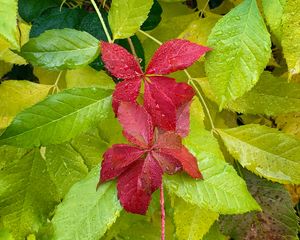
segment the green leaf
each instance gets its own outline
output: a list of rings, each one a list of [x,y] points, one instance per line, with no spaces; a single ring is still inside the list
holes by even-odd
[[[222,234],[219,229],[219,223],[218,225],[216,221],[210,229],[208,233],[204,236],[203,240],[227,240],[228,238],[226,236],[222,235]]]
[[[32,64],[38,66],[50,69],[59,69],[59,70],[76,68],[82,66],[87,65],[91,62],[98,56],[99,52],[99,44],[98,40],[89,34],[85,32],[79,31],[72,29],[55,29],[53,30],[49,30],[41,34],[39,37],[30,39],[28,43],[23,46],[20,54],[28,61]]]
[[[211,226],[218,218],[218,214],[206,208],[202,207],[202,208],[192,204],[188,203],[181,199],[176,197],[173,204],[174,212],[174,220],[176,227],[176,234],[179,239],[197,240],[202,239],[204,235],[208,232]]]
[[[53,208],[55,204],[59,203],[59,198],[54,185],[50,179],[47,169],[45,160],[41,156],[39,150],[35,149],[26,154],[20,160],[13,161],[6,165],[4,169],[0,173],[0,213],[1,217],[0,221],[0,225],[9,230],[16,239],[24,239],[29,234],[33,232],[37,232],[39,228],[46,220],[49,213]]]
[[[248,191],[244,180],[238,176],[234,168],[225,162],[217,141],[212,135],[212,134],[203,128],[203,123],[195,113],[202,112],[201,106],[198,101],[194,101],[192,105],[191,116],[191,128],[189,136],[184,139],[184,144],[197,159],[199,168],[203,176],[204,180],[196,180],[184,174],[177,174],[173,176],[165,176],[164,181],[169,191],[184,199],[185,201],[193,204],[201,208],[205,208],[215,212],[226,214],[233,214],[242,213],[253,210],[260,209],[260,207],[252,197]]]
[[[126,0],[113,0],[108,16],[109,24],[111,28],[113,35],[114,39],[118,39],[127,38],[135,34],[146,19],[153,3],[153,0],[143,0],[145,1],[135,0],[128,1]]]
[[[160,23],[161,19],[162,9],[158,1],[159,0],[154,0],[153,3],[153,4],[148,15],[148,17],[144,23],[142,24],[141,29],[144,31],[148,31],[153,29]]]
[[[9,70],[10,72],[13,66],[12,64],[8,63],[5,62],[0,60],[0,80],[7,72],[8,74]]]
[[[274,116],[280,114],[296,112],[300,112],[300,85],[296,83],[288,83],[286,79],[278,77],[274,77],[270,72],[264,72],[261,76],[258,82],[255,87],[241,97],[233,101],[229,101],[225,106],[225,108],[237,112],[241,113],[258,114],[264,114],[270,116]],[[197,80],[207,97],[216,102],[216,98],[212,92],[211,88],[206,78],[198,79]]]
[[[65,77],[67,85],[67,88],[82,87],[80,88],[89,87],[99,87],[107,89],[113,89],[115,88],[115,84],[111,77],[110,77],[103,71],[97,71],[93,69],[93,68],[89,66],[84,67],[72,70],[68,70]]]
[[[34,21],[30,32],[30,37],[33,38],[39,36],[39,35],[47,30],[56,29],[73,28],[77,28],[79,25],[82,19],[86,14],[87,13],[83,10],[78,8],[75,9],[71,9],[62,7],[57,7],[53,8],[50,8],[43,12],[41,16],[37,17]]]
[[[96,186],[99,179],[99,167],[95,167],[88,175],[87,177],[74,185],[65,197],[62,203],[58,205],[54,216],[52,220],[54,231],[54,236],[50,239],[69,240],[96,239],[100,239],[116,220],[122,209],[117,198],[116,188],[116,184],[112,181],[102,184],[96,192]]]
[[[64,142],[87,130],[94,125],[98,121],[106,117],[111,107],[111,91],[98,88],[73,88],[48,97],[43,101],[27,109],[16,116],[12,123],[0,137],[0,144],[4,144],[25,147],[31,147],[35,146],[55,144]]]
[[[0,170],[1,170],[8,164],[14,161],[18,160],[23,157],[27,152],[28,154],[28,150],[22,148],[18,148],[11,146],[7,146],[5,145],[0,147]]]
[[[269,34],[257,7],[256,0],[246,0],[233,9],[220,20],[216,24],[211,33],[208,40],[208,46],[214,49],[207,55],[205,63],[206,72],[213,91],[221,108],[229,101],[241,97],[244,93],[248,91],[255,85],[269,60],[271,51],[271,44]]]
[[[281,43],[282,35],[282,20],[283,10],[286,3],[286,0],[262,0],[262,2],[263,12],[267,23],[270,28],[272,34],[274,35],[277,42],[279,44]]]
[[[282,19],[282,41],[283,53],[285,58],[287,62],[288,67],[290,76],[290,78],[295,74],[300,74],[300,40],[299,42],[300,34],[300,27],[299,29],[300,21],[299,15],[300,7],[300,0],[286,0],[286,4],[284,9],[284,13]]]
[[[300,184],[300,141],[291,136],[274,129],[259,125],[253,124],[243,126],[230,129],[219,129],[217,130],[224,142],[231,155],[238,160],[242,166],[253,172],[270,180],[282,183],[289,183]]]
[[[221,229],[226,235],[230,235],[233,239],[237,240],[254,239],[258,240],[275,239],[297,239],[298,227],[298,218],[293,208],[293,205],[290,197],[286,189],[282,185],[274,183],[258,177],[248,172],[243,171],[250,191],[261,206],[263,211],[234,216],[224,216],[221,220]]]
[[[46,85],[38,84],[27,81],[8,80],[1,83],[0,88],[0,128],[4,128],[8,126],[15,116],[18,113],[24,109],[33,105],[38,102],[42,100],[47,96],[49,91],[51,87],[50,85]]]
[[[0,0],[1,9],[0,10],[0,20],[1,18],[0,27],[0,35],[1,35],[11,43],[14,48],[18,49],[19,45],[17,39],[17,2],[16,0],[12,0],[6,1],[8,0]]]
[[[52,181],[55,185],[60,197],[63,198],[73,184],[78,181],[85,177],[88,172],[88,170],[81,156],[70,144],[66,143],[66,144],[55,145],[51,145],[47,147],[42,147],[41,152],[46,162],[48,172]]]

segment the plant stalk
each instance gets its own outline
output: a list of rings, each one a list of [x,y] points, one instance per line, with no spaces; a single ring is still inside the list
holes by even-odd
[[[164,198],[164,194],[163,183],[162,181],[160,188],[160,198],[161,214],[161,240],[165,240],[165,215]]]

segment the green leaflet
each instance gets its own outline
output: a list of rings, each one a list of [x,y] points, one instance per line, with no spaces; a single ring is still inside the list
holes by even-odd
[[[14,48],[18,49],[19,45],[17,39],[17,11],[17,1],[15,0],[0,0],[0,7],[1,5],[0,12],[0,20],[1,18],[0,27],[0,35],[1,35],[11,43]]]
[[[233,167],[226,163],[220,150],[217,140],[213,137],[211,133],[204,129],[203,122],[201,124],[201,118],[194,113],[202,112],[201,106],[197,99],[193,101],[191,112],[191,128],[189,136],[184,139],[184,144],[197,159],[199,168],[205,180],[196,180],[184,174],[177,174],[173,176],[165,176],[164,181],[169,191],[184,199],[187,202],[194,204],[201,208],[207,208],[212,211],[224,214],[232,214],[243,213],[248,211],[260,209],[260,207],[252,197],[248,191],[245,182],[238,176]]]
[[[282,43],[281,42],[282,36],[282,19],[283,11],[286,1],[287,0],[262,0],[262,2],[263,12],[267,23],[278,44]]]
[[[73,184],[78,181],[85,177],[88,172],[88,170],[81,156],[78,152],[74,150],[70,144],[66,143],[65,144],[55,145],[51,145],[47,147],[42,147],[41,150],[42,155],[45,159],[46,164],[48,172],[52,181],[55,185],[59,194],[60,198],[63,198]]]
[[[95,167],[88,175],[87,177],[73,186],[65,197],[62,203],[58,205],[52,221],[54,232],[54,236],[50,239],[69,240],[100,239],[116,220],[122,209],[117,198],[116,188],[116,184],[112,181],[102,184],[96,192],[96,186],[99,179],[99,167]]]
[[[246,0],[232,10],[221,19],[217,23],[213,29],[208,39],[208,44],[213,50],[207,54],[205,65],[206,72],[213,91],[221,108],[229,101],[238,98],[251,89],[255,85],[269,60],[271,51],[271,44],[269,34],[257,7],[256,0]]]
[[[109,24],[111,28],[113,35],[113,39],[118,39],[127,38],[135,34],[146,19],[153,3],[153,0],[146,0],[142,1],[138,0],[113,0],[108,16]]]
[[[233,111],[241,113],[258,114],[264,114],[270,116],[274,116],[280,114],[291,113],[300,111],[300,85],[296,83],[288,83],[286,79],[278,77],[274,77],[270,72],[263,72],[257,84],[250,91],[246,93],[241,97],[235,100],[228,102],[225,106],[225,108]],[[208,98],[213,101],[217,101],[206,78],[200,78],[202,79],[197,79],[197,81]]]
[[[37,232],[39,227],[45,222],[49,213],[59,201],[59,197],[48,173],[45,160],[41,156],[39,150],[35,149],[26,154],[20,159],[13,161],[6,165],[4,169],[0,173],[0,213],[1,217],[0,221],[0,225],[10,230],[16,240],[23,239],[29,234],[33,232]]]
[[[281,183],[289,183],[300,184],[300,162],[299,158],[300,154],[300,141],[291,136],[274,129],[259,125],[253,124],[249,124],[247,125],[230,129],[217,129],[231,155],[238,160],[241,164],[243,166],[257,174],[273,181]]]
[[[34,65],[50,69],[57,69],[59,70],[76,68],[77,67],[87,65],[93,61],[97,57],[99,53],[99,41],[88,33],[71,29],[59,29],[49,30],[43,33],[38,37],[30,39],[29,42],[24,45],[21,50],[21,56],[25,58],[29,62]]]
[[[230,236],[236,240],[247,240],[253,239],[257,240],[278,239],[285,239],[294,240],[298,239],[297,235],[298,231],[298,218],[293,208],[293,205],[290,197],[286,189],[282,185],[274,183],[258,177],[248,172],[243,171],[249,190],[261,206],[263,211],[261,212],[254,212],[241,215],[231,216],[225,216],[221,218],[221,228],[223,233]]]
[[[18,113],[28,107],[29,107],[42,100],[47,96],[49,91],[53,87],[49,85],[38,84],[28,81],[23,80],[23,81],[12,80],[8,80],[1,83],[0,88],[0,128],[4,128],[8,126],[15,116]]]
[[[180,198],[175,197],[173,206],[174,210],[174,220],[176,227],[176,234],[179,240],[197,240],[202,239],[204,235],[208,232],[211,226],[218,218],[218,214],[206,208],[202,207],[202,208],[192,204],[186,202]]]
[[[106,117],[111,107],[111,90],[96,88],[73,88],[48,97],[44,100],[18,114],[11,124],[0,137],[0,144],[4,144],[25,147],[31,147],[35,146],[55,144],[64,142],[87,130],[101,119]]]
[[[219,223],[218,225],[216,221],[210,229],[208,233],[204,236],[203,240],[226,240],[229,238],[227,237],[220,232],[219,227]]]
[[[300,0],[286,0],[286,3],[282,19],[282,44],[284,56],[287,62],[288,67],[290,75],[290,79],[294,74],[300,73],[300,30],[299,26],[300,24],[299,11],[300,13]]]

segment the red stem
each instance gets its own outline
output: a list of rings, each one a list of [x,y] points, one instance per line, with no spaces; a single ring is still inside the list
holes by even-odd
[[[160,198],[161,214],[161,240],[165,240],[165,215],[164,200],[164,196],[163,183],[162,181],[160,188]]]

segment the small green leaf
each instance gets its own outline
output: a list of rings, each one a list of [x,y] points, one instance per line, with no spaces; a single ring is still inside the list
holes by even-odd
[[[146,0],[142,1],[138,0],[133,0],[129,1],[125,0],[113,0],[110,11],[108,16],[109,24],[111,28],[113,35],[114,39],[118,39],[127,38],[135,34],[146,19],[153,3],[153,0]]]
[[[287,239],[294,240],[298,239],[297,235],[298,231],[298,218],[293,208],[293,205],[290,197],[286,189],[282,185],[274,183],[258,177],[249,172],[243,171],[243,174],[247,182],[249,190],[260,205],[263,211],[234,216],[224,216],[221,220],[220,226],[223,233],[230,236],[235,240],[256,239],[254,240],[281,239]]]
[[[67,240],[96,239],[100,239],[116,220],[118,217],[122,209],[117,198],[116,188],[116,184],[112,181],[102,184],[96,192],[96,186],[99,179],[99,167],[95,167],[88,175],[87,177],[74,185],[65,197],[62,203],[58,205],[58,206],[52,221],[54,232],[53,240]]]
[[[238,98],[251,89],[255,85],[269,60],[271,51],[271,44],[269,34],[257,7],[256,0],[246,0],[232,10],[217,22],[210,35],[208,40],[208,44],[213,50],[207,54],[205,65],[207,75],[213,91],[221,108],[229,101]]]
[[[6,165],[4,169],[0,173],[0,213],[1,217],[0,221],[0,225],[10,230],[10,231],[16,239],[24,239],[29,234],[38,230],[41,225],[45,222],[50,212],[59,201],[59,197],[47,171],[46,161],[42,158],[38,149],[35,149],[26,154],[20,159],[13,161]]]
[[[260,207],[252,197],[248,191],[245,183],[243,179],[239,177],[232,166],[225,162],[217,141],[212,135],[211,133],[204,129],[203,124],[199,118],[195,113],[202,112],[201,105],[194,100],[191,112],[191,128],[189,136],[184,139],[184,144],[197,159],[199,168],[203,176],[204,180],[196,180],[184,174],[177,174],[173,176],[165,176],[164,181],[169,191],[184,199],[185,201],[193,204],[201,208],[205,208],[218,213],[227,214],[232,214],[243,213],[248,211],[260,209]]]
[[[48,97],[43,101],[24,111],[18,114],[12,123],[0,137],[0,144],[4,144],[25,147],[29,147],[62,143],[87,130],[98,121],[106,117],[111,107],[111,90],[106,90],[98,88],[73,88]]]
[[[19,48],[19,44],[17,40],[17,0],[0,0],[0,7],[1,5],[0,12],[0,20],[1,18],[0,27],[0,35],[1,35],[6,39],[7,39],[10,44],[12,44],[13,47],[17,49]]]
[[[218,214],[206,208],[202,207],[202,208],[192,204],[188,203],[183,200],[179,198],[175,197],[173,206],[174,210],[174,220],[176,227],[176,234],[179,239],[197,240],[202,239],[204,235],[208,232],[211,226],[218,218]]]
[[[276,182],[300,184],[300,141],[291,136],[274,129],[259,125],[253,124],[249,124],[247,125],[230,129],[217,129],[231,155],[238,160],[241,164],[249,170],[259,175]]]
[[[23,46],[20,54],[28,61],[32,64],[38,66],[50,69],[59,69],[59,70],[76,68],[77,67],[87,65],[91,62],[98,56],[99,52],[99,44],[98,40],[89,34],[85,32],[79,31],[72,29],[56,29],[52,30],[49,30],[41,34],[39,37],[30,39],[28,43]]]
[[[1,83],[0,88],[0,128],[4,128],[8,126],[17,113],[18,113],[28,107],[29,107],[42,100],[47,96],[49,91],[52,86],[48,85],[38,84],[27,81],[8,80]]]
[[[299,42],[300,34],[300,20],[299,16],[300,8],[300,0],[286,0],[286,4],[284,9],[284,13],[282,19],[282,41],[283,53],[287,63],[290,75],[290,79],[294,75],[300,73],[300,40]]]

